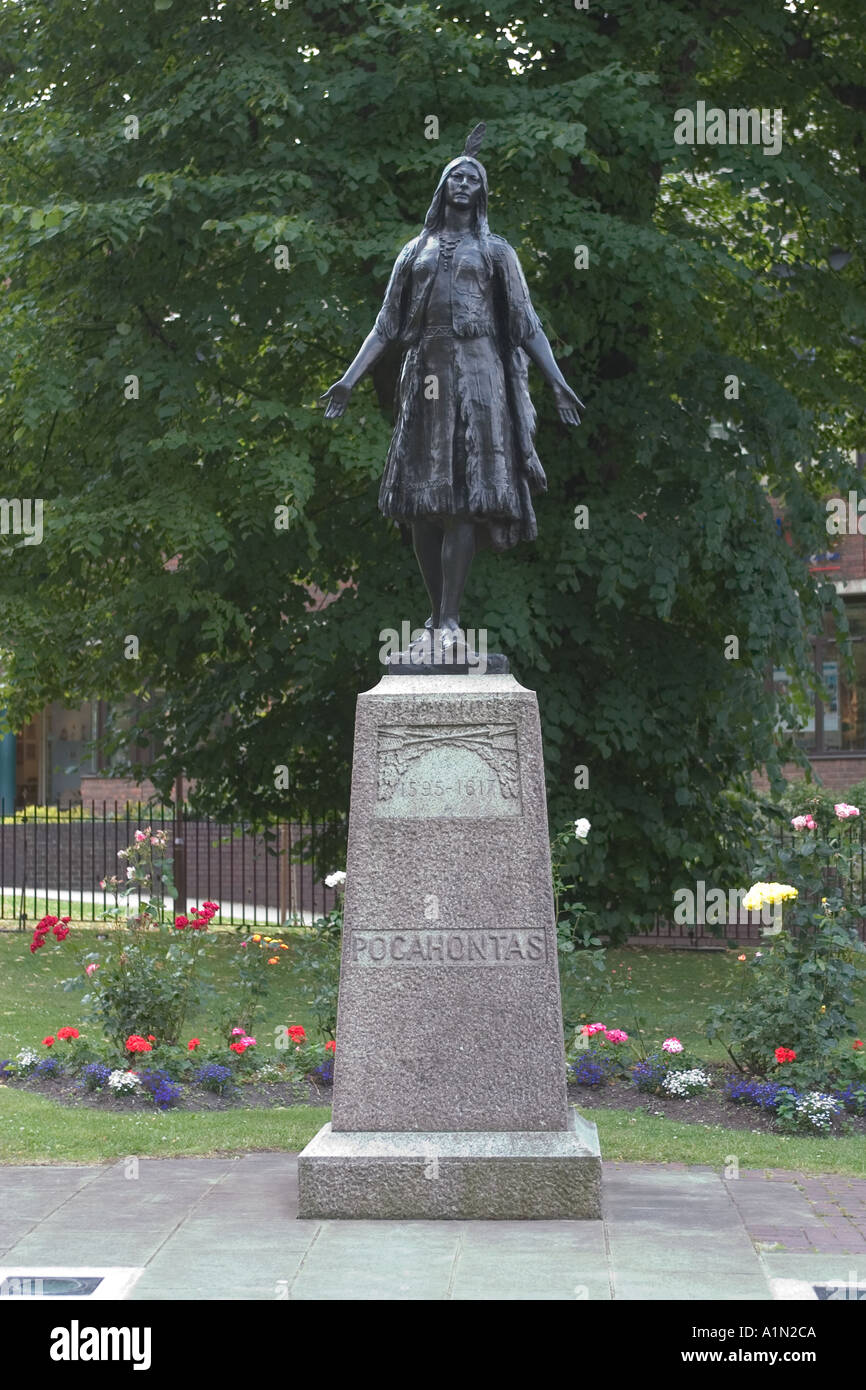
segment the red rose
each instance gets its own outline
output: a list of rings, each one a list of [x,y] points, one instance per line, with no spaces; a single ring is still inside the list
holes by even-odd
[[[69,934],[69,928],[60,924],[56,924],[52,929],[53,934],[58,941],[64,941]]]
[[[49,1047],[53,1045],[55,1040],[53,1036],[50,1035],[45,1037],[42,1041],[45,1046]]]
[[[40,948],[44,945],[44,937],[34,937],[34,939],[30,945],[30,949],[31,953],[35,953]]]
[[[174,924],[176,929],[183,929],[189,925],[189,920],[184,914],[176,915]]]

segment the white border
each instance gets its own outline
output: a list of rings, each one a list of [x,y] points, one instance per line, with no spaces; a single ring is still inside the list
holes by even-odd
[[[102,1282],[93,1293],[86,1295],[63,1295],[29,1294],[0,1296],[0,1305],[12,1299],[32,1298],[44,1301],[55,1301],[75,1303],[125,1299],[143,1273],[145,1267],[109,1266],[42,1266],[34,1262],[30,1264],[12,1267],[0,1266],[0,1282],[7,1278],[25,1279],[67,1277],[75,1278],[100,1277]]]
[[[862,1302],[862,1300],[839,1297],[828,1300],[819,1300],[813,1285],[835,1285],[839,1288],[855,1288],[860,1292],[866,1292],[866,1281],[853,1282],[846,1280],[833,1279],[816,1275],[809,1280],[797,1279],[769,1279],[773,1299],[779,1301],[807,1301]]]

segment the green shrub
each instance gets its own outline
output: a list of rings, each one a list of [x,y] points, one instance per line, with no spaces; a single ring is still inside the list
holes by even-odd
[[[862,905],[863,887],[859,875],[859,836],[821,798],[812,797],[794,806],[797,814],[811,813],[817,828],[796,830],[790,843],[769,832],[754,876],[764,885],[787,885],[794,897],[784,906],[784,925],[765,934],[766,946],[745,965],[732,998],[712,1010],[707,1036],[720,1037],[738,1068],[763,1076],[772,1073],[799,1089],[826,1085],[838,1072],[839,1042],[851,1035],[855,981],[862,966],[864,951],[855,923],[866,914]],[[776,1058],[779,1047],[795,1052],[795,1059]],[[771,890],[764,888],[763,901],[774,901]]]

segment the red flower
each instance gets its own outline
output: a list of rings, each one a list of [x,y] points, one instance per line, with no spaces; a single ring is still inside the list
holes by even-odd
[[[238,1055],[242,1055],[246,1049],[246,1046],[242,1043],[237,1041],[229,1045],[231,1050],[235,1051]]]
[[[853,1050],[861,1050],[864,1046],[863,1040],[858,1039],[853,1042]]]
[[[53,1045],[55,1040],[53,1036],[50,1035],[45,1037],[42,1041],[45,1046],[49,1047]]]
[[[78,1030],[72,1027],[65,1027],[57,1031],[57,1038],[63,1040],[77,1039],[80,1035]]]
[[[288,1028],[288,1037],[296,1044],[300,1044],[306,1041],[306,1035],[305,1030],[301,1025],[296,1025]]]
[[[71,919],[68,915],[60,918],[60,921],[64,924],[68,924]]]
[[[56,924],[51,930],[58,941],[63,941],[69,934],[69,928],[61,924]]]
[[[30,949],[31,953],[35,953],[39,949],[45,944],[45,938],[43,937],[34,936],[34,938],[30,945]]]
[[[200,1039],[196,1038],[192,1038],[188,1043],[188,1050],[192,1051],[196,1049],[200,1044]]]
[[[775,1057],[778,1064],[782,1064],[795,1061],[797,1054],[793,1049],[782,1047],[778,1047],[775,1051]]]
[[[336,1046],[336,1042],[333,1040],[329,1040],[325,1045],[325,1052],[335,1052]]]
[[[154,1035],[147,1035],[147,1040],[151,1042],[155,1042],[156,1040]]]
[[[189,919],[184,915],[181,914],[176,916],[174,924],[176,929],[183,929],[189,925]]]
[[[140,1035],[130,1035],[125,1044],[127,1050],[131,1052],[148,1052],[152,1050],[152,1044]]]

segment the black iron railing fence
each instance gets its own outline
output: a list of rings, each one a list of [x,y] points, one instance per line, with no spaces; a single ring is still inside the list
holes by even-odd
[[[210,899],[221,904],[217,924],[275,925],[322,916],[335,904],[335,892],[324,884],[325,877],[345,863],[346,815],[336,811],[300,822],[275,821],[264,833],[254,833],[243,821],[219,821],[191,815],[185,805],[176,817],[173,806],[141,809],[118,802],[103,802],[100,807],[43,807],[7,812],[0,801],[0,923],[27,927],[47,912],[95,922],[116,901],[110,888],[99,884],[113,876],[124,877],[124,863],[117,854],[133,842],[136,830],[164,831],[173,860],[173,873],[178,892],[176,912]]]
[[[253,833],[244,822],[191,816],[186,805],[176,817],[174,807],[140,808],[116,801],[90,807],[39,807],[7,812],[0,801],[0,925],[28,927],[46,912],[97,922],[115,901],[112,891],[100,887],[100,881],[124,873],[117,853],[131,844],[137,829],[164,830],[172,849],[178,912],[209,899],[220,903],[219,924],[278,925],[325,915],[337,900],[324,878],[345,863],[347,817],[338,811],[302,822],[274,822],[267,834]],[[694,922],[674,922],[672,912],[657,914],[653,928],[631,940],[701,943],[761,940],[762,926],[735,913],[724,925],[707,923],[697,913]],[[842,887],[849,901],[861,903],[866,895],[866,816],[849,820],[841,829],[849,844],[853,871]],[[799,833],[782,824],[777,831],[781,847],[794,844]],[[866,922],[860,919],[859,934],[866,941]]]
[[[749,919],[749,914],[732,911],[724,925],[699,919],[689,924],[673,921],[673,908],[670,913],[657,913],[653,928],[643,934],[632,937],[632,941],[661,941],[710,944],[733,940],[741,942],[760,941],[765,931],[761,923]],[[850,865],[850,872],[844,879],[838,870],[829,870],[825,875],[824,891],[829,895],[830,891],[839,892],[849,904],[863,904],[866,898],[866,810],[864,813],[839,824],[839,828]],[[772,830],[773,837],[778,838],[779,848],[793,847],[812,831],[796,831],[784,821]],[[860,917],[857,926],[860,938],[866,942],[866,921]],[[741,886],[746,889],[752,885],[746,883]]]

